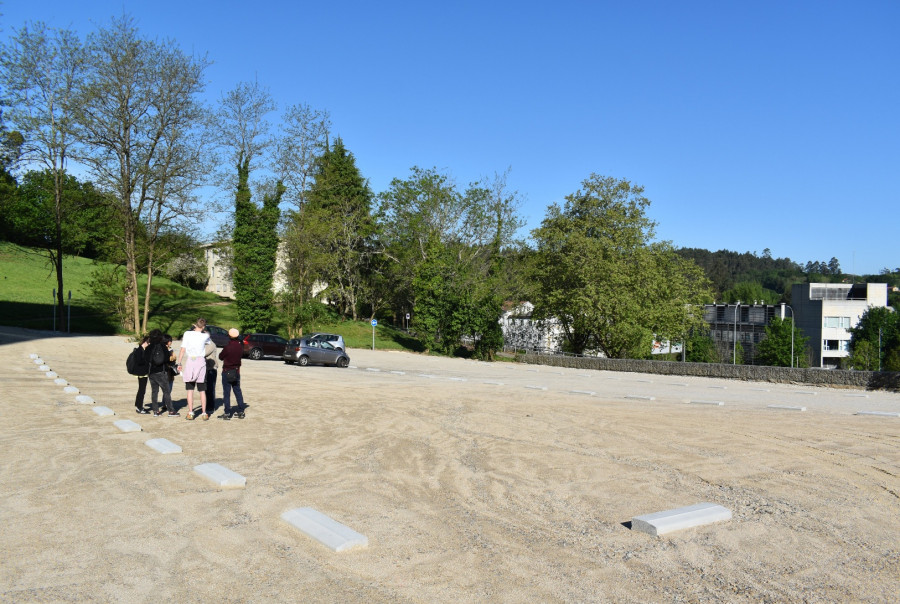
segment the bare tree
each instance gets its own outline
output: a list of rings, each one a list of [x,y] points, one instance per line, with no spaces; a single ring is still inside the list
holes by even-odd
[[[279,178],[286,186],[285,198],[292,203],[297,211],[301,209],[306,200],[313,176],[316,159],[326,150],[331,124],[328,112],[314,109],[307,104],[299,104],[288,107],[284,114],[280,132],[276,140],[276,162]]]
[[[86,69],[86,53],[80,40],[73,31],[53,29],[40,22],[21,27],[2,49],[0,64],[0,81],[7,97],[8,108],[4,116],[23,136],[19,159],[20,164],[31,165],[38,164],[52,176],[55,230],[53,240],[47,249],[57,277],[58,318],[61,329],[65,330],[63,259],[63,191],[67,166],[73,147],[76,143],[73,125],[74,104],[77,90]]]
[[[117,212],[121,221],[126,268],[125,301],[130,315],[124,327],[136,333],[146,328],[149,310],[149,295],[154,266],[155,245],[160,232],[179,217],[190,216],[192,209],[192,191],[200,184],[203,171],[199,138],[194,129],[200,122],[200,109],[197,98],[204,88],[203,74],[208,64],[207,59],[187,56],[171,41],[161,42],[142,38],[130,17],[122,16],[90,37],[88,45],[92,67],[81,96],[79,121],[87,152],[83,158],[99,182],[115,194]],[[147,227],[148,239],[143,242],[148,276],[143,325],[140,315],[137,273],[139,269],[141,222]]]

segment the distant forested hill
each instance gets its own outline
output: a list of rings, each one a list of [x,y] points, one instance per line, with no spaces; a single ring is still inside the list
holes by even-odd
[[[682,248],[677,251],[681,256],[694,261],[705,271],[720,298],[722,293],[733,288],[737,283],[755,282],[770,290],[783,294],[790,291],[791,283],[806,282],[807,277],[800,265],[788,258],[774,258],[766,252],[761,257],[749,252],[740,253],[727,250],[712,251],[696,248]]]

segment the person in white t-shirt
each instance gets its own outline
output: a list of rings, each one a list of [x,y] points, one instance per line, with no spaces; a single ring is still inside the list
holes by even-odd
[[[209,334],[204,332],[207,321],[203,318],[198,318],[191,330],[187,331],[183,335],[178,357],[178,369],[181,373],[185,384],[187,397],[187,420],[194,420],[193,394],[195,389],[200,392],[201,408],[201,419],[208,420],[206,393],[206,373],[207,369],[205,357],[205,350],[206,342],[210,340]]]

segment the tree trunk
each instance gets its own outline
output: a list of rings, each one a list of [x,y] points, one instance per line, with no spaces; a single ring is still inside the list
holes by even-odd
[[[128,322],[125,326],[126,330],[131,332],[136,335],[140,335],[140,319],[137,281],[135,251],[135,237],[133,221],[129,218],[126,225],[125,241],[126,247],[126,271],[125,300],[125,307],[130,315]]]

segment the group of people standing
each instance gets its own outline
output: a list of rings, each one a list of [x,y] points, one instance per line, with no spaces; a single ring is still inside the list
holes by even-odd
[[[171,397],[175,376],[180,374],[185,385],[187,402],[186,420],[195,419],[194,392],[198,391],[200,400],[199,418],[207,421],[215,408],[215,389],[218,373],[218,360],[222,361],[222,386],[224,411],[218,418],[229,421],[233,417],[244,419],[246,407],[240,385],[240,370],[243,353],[243,347],[239,339],[239,331],[233,328],[228,331],[230,341],[220,352],[210,338],[204,318],[198,318],[189,330],[184,333],[177,356],[172,347],[172,337],[154,328],[132,353],[134,359],[129,371],[138,378],[138,389],[135,399],[135,409],[138,414],[175,417],[179,416]],[[148,380],[151,385],[151,402],[149,410],[143,405]],[[232,390],[237,402],[237,408],[233,412],[230,402]],[[158,399],[160,391],[166,412],[159,408]]]

